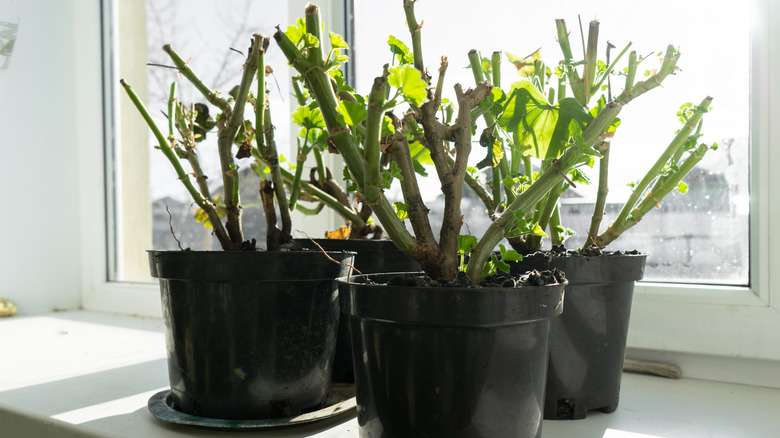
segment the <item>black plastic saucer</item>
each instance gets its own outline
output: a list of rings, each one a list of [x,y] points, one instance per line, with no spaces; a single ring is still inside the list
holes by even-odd
[[[172,395],[170,390],[165,390],[157,393],[148,400],[148,408],[152,415],[158,419],[168,423],[186,425],[219,430],[251,430],[294,426],[318,421],[348,412],[356,408],[356,403],[354,385],[342,384],[332,384],[326,404],[322,409],[292,417],[248,420],[217,419],[197,416],[180,412],[173,407]]]

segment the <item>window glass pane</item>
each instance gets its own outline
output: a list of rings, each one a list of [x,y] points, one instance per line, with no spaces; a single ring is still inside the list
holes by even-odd
[[[271,8],[268,3],[248,0],[228,0],[217,2],[205,0],[147,0],[147,37],[149,61],[152,65],[148,67],[148,106],[163,127],[167,121],[161,111],[167,112],[168,93],[171,81],[178,81],[178,99],[186,105],[206,102],[205,98],[185,79],[180,77],[176,70],[164,67],[173,65],[170,59],[160,48],[169,43],[181,57],[186,60],[203,82],[212,89],[226,95],[239,84],[245,59],[252,35],[256,32],[271,38],[275,26],[288,21],[288,9],[285,1],[274,2]],[[153,245],[155,249],[177,249],[178,245],[171,235],[172,230],[183,246],[196,250],[220,248],[217,239],[211,235],[211,230],[193,220],[197,207],[177,177],[169,162],[160,151],[152,150],[150,154],[150,191],[153,219]],[[289,106],[290,92],[286,61],[273,42],[265,61],[276,72],[270,76],[268,88],[276,139],[281,154],[288,155],[290,123]],[[261,209],[256,205],[259,201],[259,180],[250,168],[251,158],[235,160],[240,172],[244,231],[247,239],[257,239],[258,245],[265,246],[265,223]],[[209,178],[212,195],[217,196],[222,190],[216,143],[216,128],[197,146],[204,172]],[[215,107],[208,105],[212,118],[218,113]],[[154,137],[150,135],[150,148],[156,144]]]
[[[676,111],[686,102],[697,104],[708,95],[714,97],[713,110],[704,118],[702,143],[718,142],[720,149],[709,154],[686,179],[688,193],[673,193],[607,249],[636,249],[649,253],[645,280],[746,285],[748,281],[749,129],[749,11],[746,3],[702,0],[692,1],[660,0],[649,6],[623,0],[532,2],[508,0],[488,0],[477,3],[464,0],[455,0],[445,3],[422,1],[415,6],[418,21],[423,21],[422,36],[426,66],[435,78],[441,55],[449,57],[445,95],[453,96],[452,87],[457,81],[467,86],[474,86],[466,52],[476,48],[485,58],[497,50],[524,57],[541,48],[542,57],[553,69],[562,57],[556,38],[555,18],[566,19],[576,60],[582,58],[578,15],[586,28],[589,20],[600,20],[600,53],[607,40],[616,46],[613,57],[629,42],[639,55],[653,55],[640,65],[639,74],[658,68],[656,53],[673,43],[680,51],[679,71],[664,82],[663,88],[653,90],[630,104],[620,113],[621,125],[611,143],[610,190],[602,232],[630,193],[627,185],[640,179],[681,127]],[[358,92],[367,93],[373,80],[392,59],[387,43],[390,34],[412,46],[401,5],[372,2],[355,2],[355,36],[352,42]],[[573,249],[583,245],[595,198],[596,186],[579,184],[562,201],[563,224],[579,233],[568,240],[566,246]],[[479,201],[464,200],[464,218],[472,234],[480,235],[488,224]],[[440,184],[432,179],[426,183],[427,205],[433,212],[441,210],[437,196]],[[520,78],[512,65],[504,57],[502,70],[503,88]],[[620,93],[623,77],[612,76],[613,95]],[[474,164],[485,156],[475,144],[472,158]]]

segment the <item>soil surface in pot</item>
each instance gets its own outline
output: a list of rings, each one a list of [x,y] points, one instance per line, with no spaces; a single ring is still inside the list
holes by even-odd
[[[606,251],[594,246],[586,247],[581,251],[571,250],[567,250],[564,245],[552,245],[552,249],[548,250],[538,251],[524,256],[528,257],[534,256],[535,257],[583,257],[606,256],[637,255],[641,255],[642,253],[636,250],[620,251]]]
[[[555,269],[543,271],[532,270],[524,274],[499,273],[486,276],[478,285],[474,285],[469,278],[464,272],[459,272],[457,276],[454,280],[439,279],[433,279],[427,275],[411,274],[402,274],[392,277],[386,284],[392,286],[423,287],[451,287],[455,288],[472,287],[507,287],[538,286],[560,284],[566,281],[565,274],[561,271]]]

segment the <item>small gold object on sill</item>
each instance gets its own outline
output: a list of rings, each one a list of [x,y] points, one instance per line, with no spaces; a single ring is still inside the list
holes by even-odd
[[[15,315],[17,310],[17,306],[10,300],[6,299],[0,299],[0,317],[9,317]]]

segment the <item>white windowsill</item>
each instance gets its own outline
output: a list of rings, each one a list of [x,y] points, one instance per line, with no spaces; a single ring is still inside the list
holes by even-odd
[[[142,436],[149,437],[201,436],[208,437],[224,436],[223,432],[166,424],[152,417],[146,406],[149,397],[168,386],[162,321],[154,318],[139,318],[84,311],[74,311],[0,319],[0,338],[3,342],[0,372],[0,437],[43,436],[80,437]],[[591,413],[585,421],[544,421],[543,437],[620,438],[693,438],[775,437],[780,426],[776,408],[780,405],[780,389],[774,389],[690,379],[675,380],[632,374],[624,374],[620,408],[613,414]],[[324,422],[290,428],[247,433],[241,436],[338,438],[359,436],[355,414],[346,414]]]

